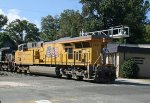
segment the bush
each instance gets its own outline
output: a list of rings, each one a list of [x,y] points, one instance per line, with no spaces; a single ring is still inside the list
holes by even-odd
[[[139,70],[139,67],[138,66],[133,59],[131,59],[124,61],[124,62],[121,67],[121,72],[120,70],[121,74],[120,73],[121,77],[128,78],[137,78]]]

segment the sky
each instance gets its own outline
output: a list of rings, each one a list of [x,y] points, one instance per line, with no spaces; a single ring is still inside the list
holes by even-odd
[[[78,10],[81,12],[82,6],[79,2],[79,0],[0,0],[0,14],[3,14],[7,16],[9,20],[8,22],[10,22],[16,19],[19,19],[24,20],[24,19],[36,24],[38,28],[39,27],[40,29],[41,18],[46,16],[48,15],[57,16],[55,15],[60,15],[60,13],[67,9],[71,9]]]
[[[72,9],[82,11],[82,4],[79,3],[79,0],[0,0],[0,14],[3,14],[7,16],[9,20],[8,22],[10,22],[16,19],[27,20],[37,25],[38,28],[40,28],[41,18],[47,16],[47,15],[51,15],[53,16],[58,15],[66,9]],[[149,20],[150,18],[150,13],[146,15],[148,16]]]

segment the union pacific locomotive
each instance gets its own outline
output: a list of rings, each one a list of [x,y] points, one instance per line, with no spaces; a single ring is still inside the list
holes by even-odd
[[[107,43],[112,41],[112,37],[109,36],[104,34],[105,31],[99,31],[95,32],[92,32],[87,34],[82,32],[81,36],[72,38],[68,37],[59,39],[51,42],[44,42],[32,43],[22,44],[18,46],[18,50],[14,52],[8,53],[7,54],[8,49],[1,50],[1,54],[5,55],[5,60],[1,55],[1,60],[0,65],[1,63],[1,69],[6,69],[9,71],[21,72],[26,73],[31,73],[50,74],[54,74],[58,77],[65,77],[69,79],[74,78],[79,80],[88,79],[93,80],[97,82],[110,82],[115,80],[116,78],[116,70],[113,64],[106,64],[106,47]],[[120,30],[124,30],[124,28],[119,28],[118,31],[123,32]],[[107,31],[108,34],[111,31]],[[113,30],[115,29],[111,29],[109,30]],[[13,55],[8,55],[11,54]]]

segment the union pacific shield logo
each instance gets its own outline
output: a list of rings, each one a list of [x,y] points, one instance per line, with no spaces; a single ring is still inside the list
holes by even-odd
[[[47,57],[51,57],[51,46],[48,46],[46,51],[46,55]]]
[[[49,46],[48,45],[46,52],[46,56],[50,58],[51,57],[58,57],[58,48],[53,47]]]

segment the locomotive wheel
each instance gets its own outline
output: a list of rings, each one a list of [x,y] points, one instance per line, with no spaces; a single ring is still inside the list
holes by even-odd
[[[72,79],[72,75],[68,74],[66,76],[67,79]]]
[[[24,70],[24,74],[27,75],[27,70]]]
[[[22,67],[17,67],[17,73],[21,74],[22,72]]]
[[[56,76],[60,78],[62,77],[62,74],[60,72],[60,68],[57,67],[55,68]]]
[[[7,66],[6,69],[7,72],[9,72],[9,66]]]
[[[59,77],[57,78],[61,78],[63,76],[60,74],[55,76]]]
[[[22,70],[18,70],[20,71],[17,73],[22,74]]]
[[[13,72],[17,72],[17,68],[18,67],[14,66]]]
[[[82,76],[76,76],[76,78],[78,81],[82,81],[84,77]]]
[[[111,78],[110,78],[112,82],[114,82],[116,78],[116,74],[114,73],[112,73],[111,76]]]

